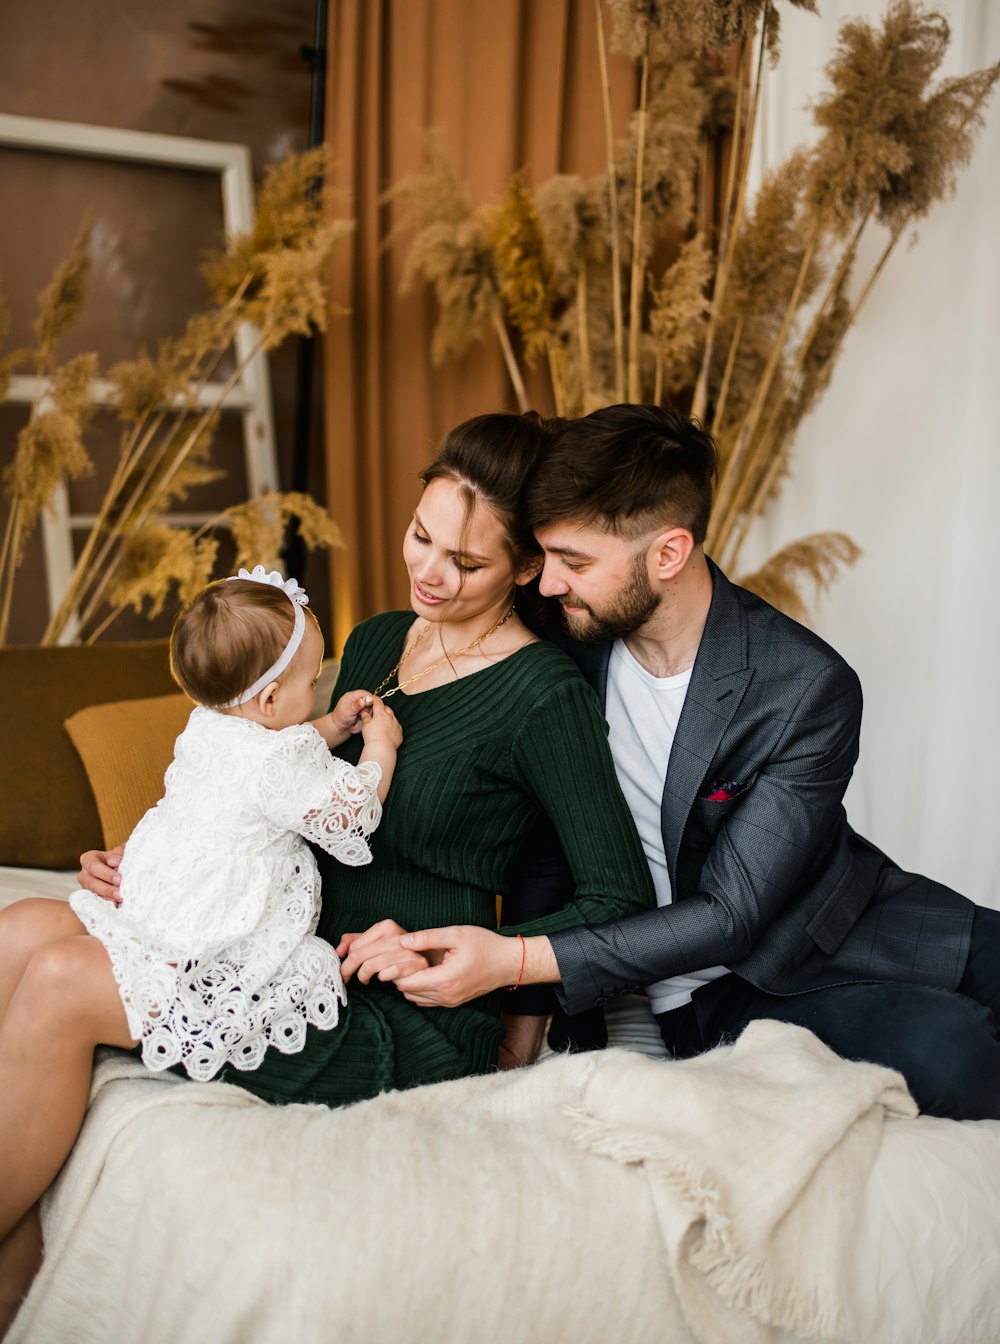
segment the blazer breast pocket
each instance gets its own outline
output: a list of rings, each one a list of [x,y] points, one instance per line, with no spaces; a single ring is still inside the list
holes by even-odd
[[[738,807],[749,791],[756,776],[746,781],[734,782],[727,786],[714,784],[708,794],[697,797],[692,805],[684,835],[685,842],[700,848],[709,848],[714,841],[727,817]]]

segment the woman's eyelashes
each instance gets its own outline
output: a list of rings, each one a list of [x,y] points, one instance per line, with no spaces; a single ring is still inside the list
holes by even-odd
[[[481,565],[464,561],[458,556],[452,556],[453,562],[460,571],[464,573],[472,573],[482,569]],[[415,527],[411,533],[412,539],[422,545],[429,545],[431,541],[429,537],[420,533]]]

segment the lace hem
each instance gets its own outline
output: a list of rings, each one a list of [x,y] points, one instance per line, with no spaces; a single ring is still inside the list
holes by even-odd
[[[340,1005],[348,1002],[337,957],[328,943],[308,935],[294,948],[273,979],[254,985],[251,967],[232,958],[172,965],[150,954],[135,937],[109,938],[105,927],[98,931],[84,904],[77,914],[106,947],[126,1013],[130,1034],[141,1043],[141,1057],[146,1067],[157,1072],[180,1064],[194,1081],[210,1081],[227,1063],[244,1072],[258,1068],[269,1046],[289,1055],[299,1052],[305,1044],[307,1025],[330,1031],[338,1024]]]

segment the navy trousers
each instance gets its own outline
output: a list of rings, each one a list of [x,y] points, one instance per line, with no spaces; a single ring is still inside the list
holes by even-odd
[[[750,1021],[763,1018],[784,1021],[808,1028],[841,1057],[883,1064],[902,1072],[922,1113],[953,1119],[1000,1119],[1000,911],[976,906],[969,957],[964,974],[955,991],[898,983],[858,983],[787,996],[771,995],[730,974],[697,990],[689,1004],[656,1016],[667,1049],[676,1058],[689,1058],[737,1037]]]

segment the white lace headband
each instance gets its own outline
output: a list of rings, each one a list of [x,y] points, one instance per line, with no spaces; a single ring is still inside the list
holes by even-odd
[[[257,564],[251,572],[241,568],[236,576],[229,576],[228,580],[243,579],[279,588],[289,599],[293,606],[294,620],[292,633],[284,649],[276,661],[250,687],[224,707],[234,708],[250,700],[287,668],[301,644],[305,626],[304,608],[310,599],[294,578],[284,579],[278,571],[265,572],[263,565]]]

